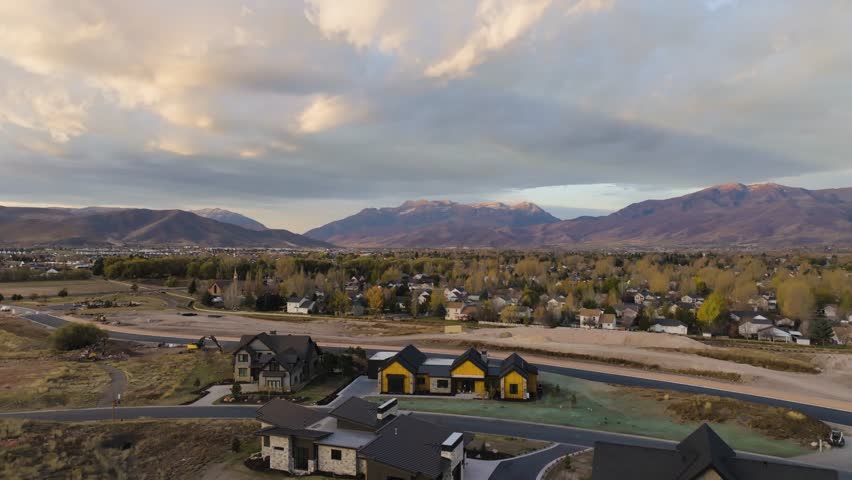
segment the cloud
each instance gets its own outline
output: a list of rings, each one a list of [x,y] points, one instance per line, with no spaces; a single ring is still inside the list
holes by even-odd
[[[295,1],[155,0],[127,3],[33,1],[0,3],[0,169],[14,171],[19,181],[4,187],[4,197],[19,202],[131,204],[162,208],[188,204],[268,206],[272,225],[287,225],[287,217],[273,206],[322,200],[326,215],[333,217],[358,205],[398,203],[409,197],[498,199],[510,192],[520,200],[540,189],[562,185],[613,184],[607,195],[632,185],[643,191],[671,192],[727,181],[757,182],[776,178],[813,187],[825,179],[852,184],[848,160],[852,97],[845,94],[852,79],[852,31],[848,27],[852,4],[835,0],[783,0],[723,1],[507,0],[408,2],[386,0],[365,2]],[[592,193],[569,203],[551,195],[542,203],[567,207],[613,209],[636,195],[616,192],[611,198]],[[98,186],[81,192],[79,184]]]
[[[498,50],[517,38],[527,30],[539,19],[551,2],[547,0],[481,0],[476,13],[477,21],[481,26],[471,34],[464,44],[450,56],[431,65],[426,69],[425,74],[430,77],[457,76],[465,74],[474,66],[482,62],[489,51]]]
[[[353,119],[359,114],[358,107],[350,103],[347,103],[345,99],[339,96],[327,96],[324,95],[316,97],[305,110],[301,112],[298,118],[299,130],[304,133],[316,133],[333,128]]]

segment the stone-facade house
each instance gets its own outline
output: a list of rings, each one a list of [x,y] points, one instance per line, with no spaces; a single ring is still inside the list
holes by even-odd
[[[297,391],[318,374],[322,352],[316,343],[309,336],[299,335],[278,335],[274,332],[251,335],[245,335],[241,337],[240,343],[233,355],[235,382],[255,383],[261,391],[288,392]]]
[[[415,417],[399,414],[395,398],[380,405],[352,396],[327,414],[282,400],[274,400],[259,409],[257,418],[261,423],[260,435],[262,439],[261,455],[268,460],[271,469],[283,471],[293,475],[320,474],[363,478],[367,480],[409,479],[416,480],[460,480],[464,479],[465,445],[473,439],[472,435],[454,431]]]

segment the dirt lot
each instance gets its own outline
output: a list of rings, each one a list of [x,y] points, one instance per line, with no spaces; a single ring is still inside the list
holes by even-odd
[[[2,420],[0,424],[0,478],[13,480],[20,479],[175,479],[196,478],[213,462],[246,457],[259,449],[258,439],[253,434],[257,428],[257,422],[240,420],[180,420],[136,421],[66,424],[10,420]],[[231,452],[232,441],[235,437],[240,440],[241,452]]]
[[[67,289],[70,295],[89,295],[99,293],[129,292],[130,288],[126,285],[99,279],[94,279],[90,280],[67,280],[54,281],[48,280],[42,281],[20,282],[4,282],[0,283],[0,291],[6,298],[10,298],[14,294],[19,294],[27,297],[33,294],[41,296],[54,296],[63,288]]]
[[[476,433],[473,441],[468,444],[466,449],[470,458],[489,460],[494,460],[511,458],[530,453],[550,446],[551,444],[547,442],[522,438]]]

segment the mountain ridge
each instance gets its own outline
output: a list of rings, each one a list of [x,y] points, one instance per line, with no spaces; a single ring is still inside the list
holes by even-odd
[[[852,247],[852,188],[813,190],[770,183],[750,184],[728,183],[709,187],[678,197],[637,202],[605,216],[585,216],[560,221],[534,204],[529,204],[547,215],[525,222],[507,222],[505,218],[484,216],[477,218],[463,215],[453,216],[447,213],[464,213],[466,209],[485,209],[502,212],[508,211],[506,203],[493,202],[464,205],[449,201],[408,201],[397,207],[365,209],[354,215],[308,231],[304,235],[344,246],[356,247],[439,248],[451,247],[530,248],[563,247],[635,247],[680,246],[689,247],[736,246],[779,247],[843,245]],[[401,209],[426,209],[421,216],[429,221],[408,222],[392,216],[401,216]],[[517,207],[512,212],[523,211]]]

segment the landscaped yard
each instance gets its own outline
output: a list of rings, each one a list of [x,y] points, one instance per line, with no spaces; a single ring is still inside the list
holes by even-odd
[[[233,377],[233,369],[230,355],[211,350],[190,352],[182,349],[152,349],[146,352],[132,356],[128,360],[109,361],[108,364],[125,372],[128,380],[128,390],[122,397],[122,405],[178,405],[198,398],[192,392],[206,385],[223,381],[230,381]]]
[[[594,455],[594,451],[586,451],[576,455],[564,457],[553,466],[544,476],[544,480],[588,480],[591,478]]]
[[[682,440],[706,419],[726,441],[738,449],[780,456],[794,456],[809,450],[801,444],[815,439],[805,435],[809,430],[805,428],[792,432],[787,429],[774,430],[774,424],[766,419],[786,418],[784,422],[812,426],[816,421],[797,414],[790,416],[783,410],[733,400],[721,402],[701,397],[700,409],[676,407],[700,398],[692,395],[613,386],[544,372],[540,380],[546,385],[544,399],[522,403],[486,400],[442,399],[418,397],[399,397],[399,408],[409,410],[489,417],[572,426],[676,440]],[[711,407],[703,409],[708,401]]]
[[[467,445],[466,449],[470,458],[490,460],[505,459],[527,454],[547,447],[551,445],[549,442],[521,438],[487,434],[480,433],[476,433],[474,440]]]
[[[56,423],[10,420],[0,420],[0,478],[11,480],[41,478],[109,478],[122,479],[199,478],[210,464],[220,462],[237,462],[260,449],[258,438],[253,434],[257,429],[257,422],[244,420],[144,420],[116,422]],[[232,452],[232,440],[239,439],[240,452]]]

